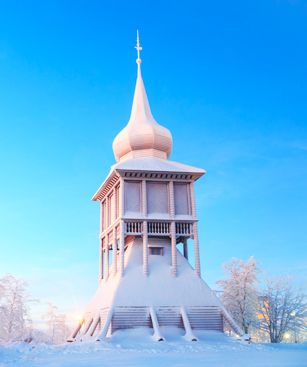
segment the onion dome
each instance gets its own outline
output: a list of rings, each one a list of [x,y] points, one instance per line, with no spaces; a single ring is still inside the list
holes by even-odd
[[[141,73],[141,67],[140,50],[142,50],[139,41],[139,37],[137,33],[137,44],[136,46],[138,57],[136,61],[138,66],[136,84],[132,108],[130,118],[127,125],[115,138],[113,142],[113,149],[115,157],[117,161],[138,157],[156,157],[164,159],[167,159],[171,152],[172,148],[172,136],[169,130],[159,124],[154,118],[151,112],[146,92]]]

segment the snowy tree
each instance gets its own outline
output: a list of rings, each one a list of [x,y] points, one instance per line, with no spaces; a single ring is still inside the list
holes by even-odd
[[[18,279],[11,275],[6,275],[0,279],[0,340],[3,342],[22,340],[26,332],[27,314],[27,309],[26,304],[27,300],[25,284],[23,280]]]
[[[6,312],[5,295],[5,288],[1,278],[0,281],[0,340],[1,342],[4,338],[5,332],[4,324],[5,325]]]
[[[228,263],[224,265],[224,269],[228,277],[217,282],[222,289],[221,299],[223,303],[238,324],[247,335],[250,327],[256,320],[257,300],[257,292],[256,288],[257,280],[257,266],[253,257],[251,257],[245,262],[239,259],[233,259]]]
[[[44,317],[46,319],[48,327],[48,331],[49,341],[54,344],[58,344],[64,342],[66,339],[69,333],[69,331],[68,327],[66,323],[66,317],[64,314],[60,314],[58,308],[54,305],[51,303],[49,303],[47,312]]]
[[[258,317],[260,321],[260,328],[269,338],[272,343],[278,343],[286,339],[292,333],[296,337],[299,333],[307,331],[306,321],[307,313],[307,305],[305,295],[295,290],[289,279],[285,278],[270,279],[266,282],[266,286],[260,298],[260,305],[258,313]]]

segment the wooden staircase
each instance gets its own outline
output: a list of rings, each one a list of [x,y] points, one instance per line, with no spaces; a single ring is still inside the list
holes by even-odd
[[[218,306],[200,306],[186,307],[185,311],[177,306],[159,306],[161,307],[151,308],[156,316],[157,327],[166,326],[171,326],[185,329],[184,325],[182,313],[184,311],[186,319],[185,320],[190,326],[190,330],[212,330],[222,332],[224,331],[224,324],[227,322],[235,332],[240,333],[232,319],[224,309]],[[111,319],[107,322],[110,327],[109,332],[113,333],[117,330],[124,329],[130,329],[140,327],[146,327],[153,328],[153,324],[151,315],[150,308],[146,306],[123,306],[112,309]],[[89,337],[94,336],[98,336],[104,326],[108,328],[105,324],[108,318],[109,308],[103,308],[96,317],[89,316],[87,320],[83,324],[79,333]]]
[[[171,307],[163,306],[165,307],[160,307],[156,308],[157,317],[159,325],[162,326],[173,326],[181,328],[183,328],[183,323],[180,311],[180,308],[175,306],[169,306]]]
[[[152,328],[152,324],[150,316],[149,307],[140,307],[134,306],[136,307],[115,307],[114,312],[112,319],[111,326],[112,333],[117,330],[122,329],[127,329],[139,327],[148,327]]]
[[[223,317],[220,308],[217,306],[213,306],[211,307],[187,307],[187,313],[190,323],[192,329],[211,330],[219,331],[223,332]]]

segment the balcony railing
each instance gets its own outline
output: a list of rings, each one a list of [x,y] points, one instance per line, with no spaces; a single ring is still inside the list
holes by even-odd
[[[189,236],[193,234],[193,225],[192,223],[182,222],[177,222],[176,225],[176,235],[180,235]]]
[[[153,236],[170,236],[170,228],[171,222],[147,221],[147,229],[148,235]],[[143,222],[134,220],[125,221],[125,233],[128,235],[141,235],[143,232]],[[176,236],[191,236],[193,233],[193,223],[187,222],[176,222],[175,224]]]
[[[138,221],[127,221],[129,222],[125,222],[125,230],[126,234],[135,235],[142,234],[143,230],[143,223]]]
[[[148,222],[148,234],[151,235],[169,235],[170,233],[170,223],[168,222]]]

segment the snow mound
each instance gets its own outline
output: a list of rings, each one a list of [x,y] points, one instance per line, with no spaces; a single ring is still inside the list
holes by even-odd
[[[184,338],[182,331],[175,328],[169,328],[163,330],[166,341],[162,342],[154,342],[148,329],[119,330],[110,338],[102,342],[92,343],[75,343],[56,346],[46,345],[13,344],[5,346],[0,346],[0,367],[102,367],[113,367],[120,366],[131,367],[172,366],[181,367],[185,366],[201,367],[205,366],[216,367],[302,367],[307,367],[307,344],[298,345],[286,344],[273,345],[269,344],[248,344],[217,332],[202,331],[197,333],[198,342],[187,342]]]

